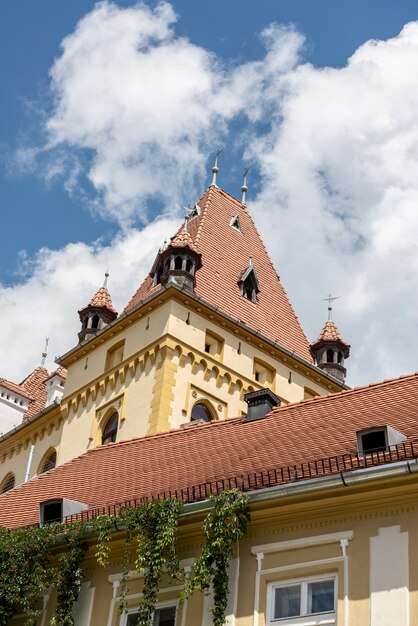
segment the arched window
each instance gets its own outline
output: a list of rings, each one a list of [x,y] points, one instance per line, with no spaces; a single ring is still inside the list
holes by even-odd
[[[191,259],[187,259],[186,264],[186,271],[191,272],[193,265],[193,263]]]
[[[178,256],[175,258],[174,269],[176,270],[180,270],[182,269],[182,265],[183,261],[182,257]]]
[[[156,276],[156,284],[160,284],[161,283],[161,279],[163,272],[163,266],[160,265],[157,271]]]
[[[98,328],[99,323],[99,319],[100,319],[98,315],[94,315],[92,319],[92,322],[91,327],[94,329]]]
[[[191,421],[198,420],[208,422],[212,421],[213,417],[208,407],[203,403],[198,403],[193,406],[191,414]]]
[[[114,412],[109,418],[103,430],[102,437],[102,445],[104,445],[115,442],[117,434],[118,426],[118,413]]]
[[[55,468],[56,466],[57,455],[55,450],[50,450],[44,458],[41,463],[38,472],[38,474],[42,474]]]
[[[343,361],[343,353],[340,351],[338,351],[338,364],[341,364]]]
[[[0,491],[1,494],[5,493],[15,487],[15,476],[11,473],[10,473],[6,475],[1,484]]]
[[[334,361],[334,352],[332,349],[328,349],[326,353],[327,361],[329,363],[333,363]]]
[[[82,329],[86,329],[87,327],[88,321],[88,317],[85,317],[82,324]]]

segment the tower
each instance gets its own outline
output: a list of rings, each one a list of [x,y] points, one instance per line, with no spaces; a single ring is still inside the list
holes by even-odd
[[[161,285],[166,286],[170,283],[194,291],[195,283],[195,273],[201,266],[201,254],[199,254],[187,229],[187,220],[180,231],[172,237],[168,246],[160,250],[153,268],[151,274],[154,280],[154,286]]]
[[[107,288],[107,279],[110,274],[106,273],[103,286],[95,294],[87,306],[79,310],[79,315],[82,325],[81,330],[78,334],[79,340],[79,344],[93,335],[99,330],[103,328],[117,318],[118,313],[113,306],[110,294]]]
[[[337,327],[330,318],[325,324],[317,340],[310,346],[316,362],[317,366],[338,380],[344,382],[346,375],[346,369],[344,365],[345,359],[349,357],[350,351],[350,345],[343,340]]]

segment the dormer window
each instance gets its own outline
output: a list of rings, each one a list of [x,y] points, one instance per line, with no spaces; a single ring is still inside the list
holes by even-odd
[[[239,283],[240,288],[242,296],[251,301],[255,303],[257,300],[257,295],[260,290],[259,284],[255,269],[251,258],[250,261],[249,266],[244,273]]]
[[[374,427],[357,432],[357,442],[358,452],[361,454],[369,454],[386,451],[404,441],[406,438],[403,434],[388,426],[383,426],[379,427]]]
[[[189,209],[189,213],[188,214],[187,219],[190,220],[199,215],[200,215],[201,210],[198,204],[197,204],[191,209]]]
[[[241,230],[239,217],[238,215],[232,217],[230,224],[231,227],[241,232]]]

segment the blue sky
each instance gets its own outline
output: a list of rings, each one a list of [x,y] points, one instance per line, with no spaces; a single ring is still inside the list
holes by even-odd
[[[98,285],[108,262],[111,266],[110,285],[118,308],[122,308],[148,269],[155,250],[182,216],[182,205],[195,201],[209,180],[214,148],[223,146],[219,184],[238,196],[243,163],[250,166],[249,205],[310,341],[316,338],[327,312],[321,300],[330,290],[342,296],[336,307],[336,319],[353,347],[350,383],[360,383],[417,369],[414,351],[403,348],[417,330],[414,273],[416,255],[417,162],[414,114],[418,100],[418,29],[418,6],[412,1],[275,0],[211,2],[171,1],[172,10],[150,1],[142,13],[134,3],[122,1],[100,5],[84,0],[16,0],[4,4],[0,24],[0,74],[3,87],[0,100],[0,195],[4,234],[0,254],[0,297],[2,301],[0,346],[12,356],[1,375],[17,379],[37,364],[46,334],[56,355],[72,347],[78,323],[76,312]],[[154,78],[171,101],[168,106],[153,88]],[[141,55],[128,37],[141,38]],[[143,23],[153,19],[149,41]],[[126,72],[128,88],[118,82]],[[90,107],[97,104],[97,119]]]
[[[177,32],[232,63],[257,59],[263,54],[259,34],[270,22],[292,23],[306,35],[306,58],[317,66],[342,66],[360,44],[369,39],[384,39],[396,35],[405,23],[418,18],[418,5],[412,1],[361,1],[321,0],[317,3],[310,0],[263,0],[257,3],[239,0],[194,2],[188,1],[171,2],[179,16]],[[96,3],[84,0],[42,0],[38,2],[15,0],[3,6],[3,18],[0,23],[0,74],[3,87],[0,103],[0,141],[4,148],[4,159],[8,160],[8,153],[22,140],[37,142],[42,128],[44,110],[48,111],[51,105],[48,72],[59,53],[61,40],[73,30],[77,23]],[[3,165],[0,171],[0,192],[4,230],[9,233],[0,249],[0,281],[9,285],[23,278],[18,274],[22,271],[20,253],[24,249],[30,256],[43,246],[57,248],[71,241],[92,241],[99,237],[111,238],[117,230],[117,224],[90,212],[80,197],[70,197],[59,182],[48,184],[33,174],[25,175]],[[226,145],[223,156],[222,184],[227,188],[239,188],[236,178],[242,170],[239,154],[231,154]],[[119,7],[132,6],[132,2],[118,1]]]

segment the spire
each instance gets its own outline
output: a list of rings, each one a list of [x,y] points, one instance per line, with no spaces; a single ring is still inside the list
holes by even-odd
[[[344,382],[346,374],[346,369],[344,366],[344,359],[348,358],[350,354],[350,345],[344,341],[335,323],[330,318],[332,310],[331,301],[337,299],[330,296],[325,300],[329,302],[328,311],[329,318],[322,329],[318,338],[310,347],[315,359],[317,366],[342,382]]]
[[[78,311],[82,326],[81,330],[78,334],[80,343],[86,339],[113,321],[119,315],[113,306],[110,294],[107,288],[107,283],[109,274],[108,269],[105,274],[105,278],[103,286],[93,296],[88,305]]]
[[[218,149],[215,155],[215,162],[213,167],[212,168],[212,172],[213,176],[211,186],[217,187],[216,181],[218,172],[219,172],[218,163],[218,158],[222,151],[222,149]]]
[[[41,365],[42,368],[43,366],[44,368],[47,355],[47,351],[49,342],[49,338],[47,337],[46,337],[44,350],[42,354]]]
[[[247,167],[244,171],[243,178],[243,183],[241,188],[242,196],[241,202],[245,207],[246,205],[246,194],[248,190],[247,183],[247,175],[249,170]]]
[[[327,298],[323,299],[323,301],[327,301],[328,303],[328,319],[329,321],[332,320],[332,307],[331,303],[336,300],[340,298],[340,296],[333,297],[330,292]]]

